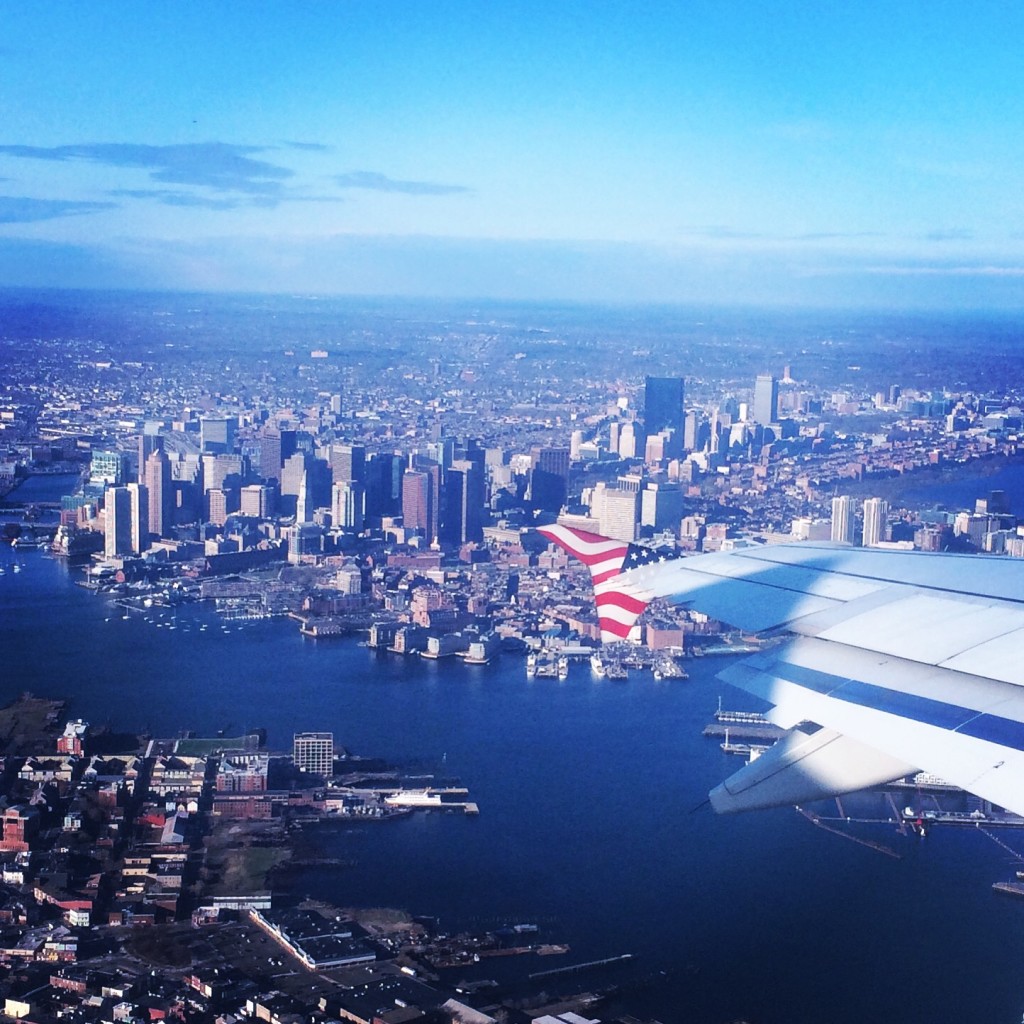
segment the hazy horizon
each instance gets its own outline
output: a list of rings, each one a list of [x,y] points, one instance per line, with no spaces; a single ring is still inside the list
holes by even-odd
[[[449,2],[313,5],[227,3],[191,8],[164,2],[87,5],[53,2],[1,10],[4,127],[0,134],[0,284],[30,287],[124,288],[619,303],[698,303],[876,309],[1024,309],[1024,212],[1020,118],[1024,97],[1016,44],[1024,27],[1022,8],[871,2],[847,8],[743,2],[646,5]]]

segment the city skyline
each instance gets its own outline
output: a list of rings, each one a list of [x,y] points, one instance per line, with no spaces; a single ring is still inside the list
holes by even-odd
[[[298,8],[268,2],[257,13],[229,3],[187,12],[168,4],[81,7],[62,2],[5,11],[5,131],[0,139],[0,276],[11,285],[589,300],[956,308],[1019,308],[1024,299],[1018,111],[1023,101],[1015,45],[1024,16],[1016,7],[965,10],[949,4],[826,10],[804,3],[773,10],[751,3],[648,6],[640,13],[613,5],[431,3]]]

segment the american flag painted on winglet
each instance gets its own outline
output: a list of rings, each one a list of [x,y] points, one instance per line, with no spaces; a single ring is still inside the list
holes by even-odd
[[[603,537],[589,532],[557,525],[537,529],[539,533],[556,543],[585,564],[591,573],[603,643],[625,639],[638,618],[652,598],[652,593],[622,580],[622,574],[632,569],[666,560],[670,557],[653,549]]]

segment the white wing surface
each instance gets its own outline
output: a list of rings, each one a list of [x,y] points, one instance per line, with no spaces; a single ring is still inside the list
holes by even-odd
[[[990,557],[794,544],[703,555],[625,571],[614,582],[639,592],[685,604],[744,630],[789,632],[793,636],[725,669],[719,677],[774,704],[770,719],[793,732],[710,794],[717,811],[733,811],[800,802],[891,781],[917,770],[926,770],[1002,807],[1024,815],[1024,562]]]

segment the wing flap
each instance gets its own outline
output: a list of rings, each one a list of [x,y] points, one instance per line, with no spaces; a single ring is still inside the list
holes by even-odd
[[[1024,814],[1024,792],[1018,781],[1024,777],[1024,693],[1015,686],[967,676],[896,659],[881,659],[825,641],[801,639],[727,668],[719,677],[772,703],[783,716],[802,717],[921,770],[926,770],[1012,811]],[[849,790],[861,788],[852,776]]]
[[[710,793],[711,804],[717,813],[729,813],[802,803],[890,782],[914,771],[914,766],[830,729],[820,729],[810,734],[795,729],[770,749],[741,769]]]

